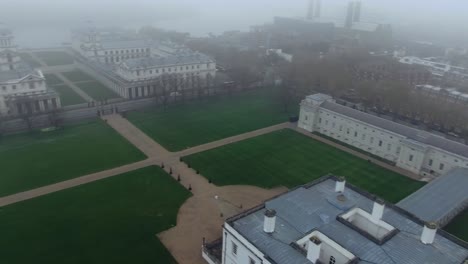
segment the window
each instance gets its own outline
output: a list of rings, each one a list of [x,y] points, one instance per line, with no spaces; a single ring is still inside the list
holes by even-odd
[[[320,117],[319,119],[319,123],[322,123],[322,119]]]
[[[444,164],[442,163],[440,163],[439,168],[439,170],[444,170]]]
[[[354,134],[354,137],[357,137],[358,135],[358,133],[356,131]]]
[[[329,264],[335,264],[336,262],[336,261],[335,257],[331,256],[329,262]]]
[[[6,86],[2,86],[2,90],[5,91],[7,90],[7,87]]]
[[[387,151],[391,151],[391,144],[387,144]]]
[[[428,163],[429,166],[432,166],[433,165],[433,161],[431,158]]]
[[[306,122],[308,120],[308,116],[306,114],[305,119]]]
[[[364,140],[365,140],[366,135],[364,134],[363,133],[361,137],[363,141]]]
[[[350,129],[348,127],[347,131],[347,134],[350,134]]]
[[[35,87],[35,83],[34,82],[30,82],[29,84],[29,88],[32,89],[36,88]]]
[[[237,250],[238,248],[237,243],[236,245],[233,241],[232,244],[232,253],[233,255],[237,255]]]
[[[325,125],[329,125],[327,124],[329,123],[327,119],[325,122]]]
[[[383,143],[381,139],[379,142],[379,146],[381,147]]]
[[[370,144],[373,144],[374,142],[374,138],[372,136],[370,139]]]
[[[12,86],[13,90],[16,90],[17,86],[15,85]]]
[[[249,264],[256,264],[255,260],[250,257],[249,258]]]
[[[409,161],[412,162],[414,157],[415,156],[411,155],[409,157]]]

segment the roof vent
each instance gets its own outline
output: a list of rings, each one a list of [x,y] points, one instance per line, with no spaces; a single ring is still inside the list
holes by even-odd
[[[339,177],[337,181],[336,182],[335,188],[335,192],[343,193],[345,189],[345,187],[346,181],[344,177]]]
[[[437,231],[438,226],[437,223],[431,222],[427,223],[426,223],[423,229],[421,236],[421,242],[424,244],[432,244],[434,241]]]
[[[264,218],[264,232],[271,234],[272,233],[275,231],[276,217],[276,211],[272,209],[269,209],[265,211]]]

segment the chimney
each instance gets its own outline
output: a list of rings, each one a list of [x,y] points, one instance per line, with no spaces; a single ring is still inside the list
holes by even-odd
[[[345,189],[345,186],[346,182],[344,177],[339,177],[337,181],[336,182],[335,188],[335,192],[343,193]]]
[[[431,223],[426,223],[423,229],[421,237],[421,242],[424,244],[432,244],[435,238],[437,231],[437,224],[433,222],[429,222]]]
[[[319,257],[320,259],[321,243],[322,243],[320,239],[318,237],[314,236],[312,236],[308,244],[307,257],[308,260],[315,264],[318,263]]]
[[[372,219],[375,221],[380,221],[383,215],[385,206],[384,201],[380,199],[377,199],[374,201],[372,213]]]
[[[276,218],[276,211],[271,209],[267,209],[269,210],[266,210],[264,218],[264,229],[263,227],[264,232],[272,234],[275,230]]]

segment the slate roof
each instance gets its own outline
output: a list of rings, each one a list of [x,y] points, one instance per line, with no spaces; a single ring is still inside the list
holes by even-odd
[[[151,43],[148,41],[141,39],[136,39],[132,40],[103,40],[101,43],[102,48],[107,49],[119,49],[138,48],[146,48],[151,47]]]
[[[9,81],[16,80],[23,78],[30,74],[37,74],[35,70],[25,63],[16,63],[17,69],[13,70],[5,71],[0,71],[0,83]]]
[[[454,216],[468,207],[468,169],[460,168],[453,169],[445,175],[439,177],[412,194],[397,204],[400,207],[412,213],[422,220],[439,222],[439,223],[448,217]]]
[[[436,135],[425,131],[413,128],[385,119],[347,107],[330,101],[326,101],[320,106],[323,108],[369,124],[376,127],[384,129],[403,136],[409,139],[431,146],[468,158],[468,146]]]
[[[202,63],[206,63],[213,62],[213,60],[207,56],[200,53],[190,52],[190,53],[170,55],[162,57],[163,56],[155,56],[143,58],[130,59],[125,61],[124,63],[127,67],[131,69],[140,68],[147,68],[163,66],[180,65]]]
[[[274,263],[283,264],[310,264],[306,257],[290,245],[316,229],[359,258],[357,263],[402,264],[414,263],[439,264],[459,264],[468,258],[468,245],[462,241],[454,238],[441,230],[438,231],[433,244],[426,245],[419,241],[423,229],[422,222],[396,206],[387,204],[382,219],[400,231],[382,245],[378,245],[356,231],[336,220],[336,216],[345,212],[354,207],[358,207],[370,213],[372,209],[373,201],[370,195],[349,184],[346,185],[345,195],[348,201],[343,205],[336,201],[337,194],[334,190],[336,178],[329,176],[307,186],[302,186],[287,193],[266,202],[263,206],[227,220],[227,224],[230,225]],[[263,231],[264,212],[268,209],[273,209],[277,212],[276,227],[274,233],[268,234]]]

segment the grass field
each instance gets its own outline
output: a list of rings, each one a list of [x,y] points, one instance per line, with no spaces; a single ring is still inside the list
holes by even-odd
[[[44,77],[45,75],[47,85],[51,86],[63,84],[64,82],[60,79],[54,74],[44,74]]]
[[[86,102],[83,98],[82,98],[76,93],[67,85],[54,74],[45,74],[47,85],[59,93],[61,101],[62,106],[65,106],[78,104]]]
[[[26,53],[20,53],[19,55],[24,62],[25,62],[32,67],[36,68],[41,66],[41,64],[34,59],[30,54]]]
[[[144,159],[144,155],[110,127],[100,121],[96,121],[81,125],[66,127],[61,130],[32,134],[23,134],[3,137],[0,142],[0,197],[38,187],[77,177]]]
[[[119,97],[116,93],[105,86],[101,83],[97,81],[91,81],[87,82],[83,82],[77,83],[75,84],[80,88],[87,94],[95,100],[97,101],[101,101],[115,98],[119,98]]]
[[[41,263],[57,264],[102,263],[177,263],[155,235],[175,225],[178,209],[191,194],[158,167],[148,167],[110,178],[5,207],[0,210],[0,224],[2,231],[0,238],[0,248],[2,248],[1,262],[18,264]]]
[[[284,122],[288,121],[289,114],[284,112],[277,93],[267,90],[253,91],[222,98],[209,98],[204,101],[199,101],[187,103],[183,105],[177,105],[171,106],[165,110],[161,108],[146,111],[128,113],[127,117],[130,121],[155,140],[171,151],[175,151],[217,140]],[[297,115],[297,107],[293,106],[295,110],[290,112]]]
[[[461,239],[468,242],[468,210],[466,210],[463,212],[449,223],[444,229],[449,232]]]
[[[51,86],[54,90],[58,92],[60,96],[62,106],[76,105],[77,104],[85,103],[86,101],[71,89],[68,85],[63,84],[59,85]]]
[[[37,56],[43,60],[48,66],[52,66],[65,65],[72,64],[74,63],[74,59],[68,53],[60,51],[37,51],[39,52],[34,52]]]
[[[294,187],[314,180],[329,173],[339,176],[345,176],[349,182],[391,202],[397,202],[424,185],[424,184],[387,170],[347,153],[307,137],[292,130],[286,129],[189,156],[182,158],[194,168],[199,170],[202,175],[210,179],[217,185],[229,185],[244,184],[270,188],[283,185],[289,187]]]
[[[62,73],[66,78],[73,82],[90,81],[95,81],[95,79],[89,75],[79,70],[75,70],[75,71],[66,72]]]

